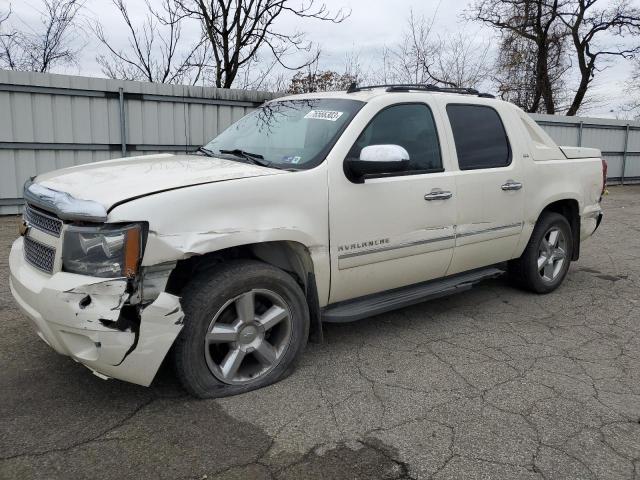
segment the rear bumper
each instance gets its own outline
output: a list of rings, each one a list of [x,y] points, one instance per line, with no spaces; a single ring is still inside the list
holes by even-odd
[[[603,213],[599,213],[598,217],[596,221],[596,226],[592,234],[596,232],[602,221],[603,217]]]
[[[582,215],[580,221],[580,240],[582,241],[593,235],[602,222],[603,216],[602,210],[592,211]]]
[[[43,274],[25,262],[23,254],[23,241],[20,237],[13,244],[10,255],[10,290],[17,304],[39,336],[58,353],[69,356],[103,377],[110,377],[146,386],[150,384],[166,354],[182,327],[183,315],[178,297],[163,293],[152,303],[141,311],[139,332],[122,331],[103,324],[100,320],[117,321],[122,306],[129,296],[126,292],[126,281],[122,279],[107,280],[62,272],[51,275]]]

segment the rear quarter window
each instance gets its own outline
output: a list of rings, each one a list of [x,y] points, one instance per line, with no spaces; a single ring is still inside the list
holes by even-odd
[[[488,168],[498,168],[508,166],[511,162],[511,149],[504,125],[497,111],[490,107],[481,105],[449,104],[447,108],[447,113],[451,126],[454,138],[458,159],[459,169],[466,170]]]

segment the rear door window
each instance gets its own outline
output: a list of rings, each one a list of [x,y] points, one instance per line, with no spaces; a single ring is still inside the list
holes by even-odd
[[[511,149],[505,128],[497,111],[490,107],[481,105],[449,104],[446,109],[453,133],[458,159],[459,169],[466,170],[488,168],[496,168],[508,166],[511,162]]]

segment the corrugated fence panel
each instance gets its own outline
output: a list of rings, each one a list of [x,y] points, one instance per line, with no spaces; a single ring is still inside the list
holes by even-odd
[[[582,145],[586,147],[591,147],[598,148],[604,152],[620,152],[624,151],[626,129],[610,127],[611,128],[591,127],[584,127],[583,132],[583,140]]]
[[[17,213],[20,209],[23,183],[30,177],[49,170],[120,157],[149,154],[162,151],[175,152],[192,151],[207,142],[261,103],[275,97],[274,93],[189,86],[142,83],[93,78],[0,70],[0,214]],[[531,115],[559,145],[599,147],[609,164],[610,182],[640,180],[640,123],[601,119],[539,115]]]
[[[14,137],[13,131],[14,127],[14,124],[12,112],[12,108],[11,95],[4,93],[0,93],[0,142],[10,142]]]
[[[165,151],[193,151],[260,104],[277,96],[273,93],[175,85],[167,85],[70,76],[7,71],[0,70],[0,214],[16,213],[20,210],[22,186],[29,177],[54,169],[121,157],[124,150],[126,156],[142,155]]]
[[[18,193],[18,178],[16,173],[17,157],[16,159],[17,150],[0,150],[0,192],[2,192],[2,197],[9,200],[18,198],[22,195]]]
[[[633,156],[630,156],[627,162],[626,171],[626,175],[629,177],[636,177],[636,178],[640,177],[640,155],[637,154]]]
[[[577,145],[579,133],[577,129],[572,126],[566,126],[560,125],[551,127],[546,124],[541,125],[558,145]]]
[[[608,167],[608,173],[609,179],[619,179],[622,177],[623,157],[622,155],[609,155],[603,154],[603,158],[607,161]]]
[[[629,151],[634,152],[636,152],[636,154],[640,153],[640,131],[638,130],[631,130],[630,133],[628,145]]]

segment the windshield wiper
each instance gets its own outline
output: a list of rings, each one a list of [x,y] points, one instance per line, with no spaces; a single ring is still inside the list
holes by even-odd
[[[265,161],[263,156],[259,154],[248,152],[240,149],[224,150],[222,149],[218,151],[222,154],[228,154],[243,158],[257,165],[266,167],[271,165],[271,162]]]
[[[197,150],[197,151],[205,154],[206,156],[211,157],[215,157],[215,153],[211,150],[210,150],[203,146],[200,146]]]

